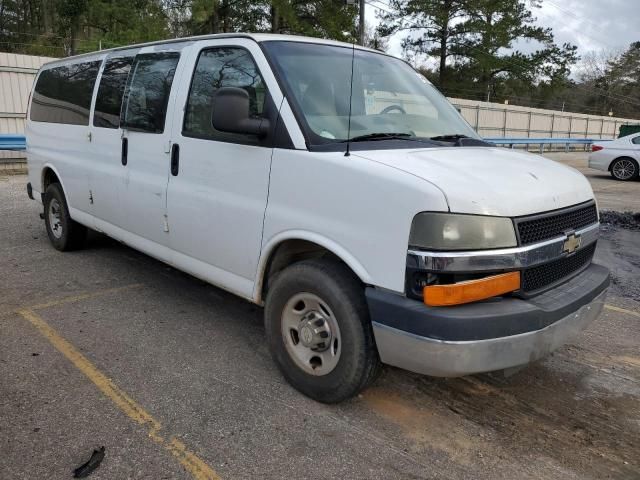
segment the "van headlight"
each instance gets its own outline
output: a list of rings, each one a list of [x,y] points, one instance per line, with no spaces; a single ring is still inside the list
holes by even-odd
[[[409,244],[410,248],[445,251],[454,250],[476,250],[515,247],[517,243],[513,222],[510,218],[472,215],[424,212],[416,215],[413,220],[410,235]]]

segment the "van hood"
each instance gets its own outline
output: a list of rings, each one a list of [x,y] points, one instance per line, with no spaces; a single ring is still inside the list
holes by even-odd
[[[594,198],[591,187],[587,179],[577,170],[538,155],[501,148],[479,147],[450,147],[413,150],[389,150],[361,151],[353,154],[417,176],[433,184],[443,192],[451,212],[513,217],[552,210],[574,205]]]

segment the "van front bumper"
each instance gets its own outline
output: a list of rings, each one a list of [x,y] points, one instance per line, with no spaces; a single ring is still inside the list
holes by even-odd
[[[504,298],[455,307],[429,307],[420,302],[389,292],[368,288],[366,292],[377,347],[382,362],[414,372],[438,377],[454,377],[477,373],[501,370],[526,364],[546,356],[589,325],[602,311],[609,282],[609,273],[606,268],[592,263],[588,268],[567,282],[549,291],[530,299]]]

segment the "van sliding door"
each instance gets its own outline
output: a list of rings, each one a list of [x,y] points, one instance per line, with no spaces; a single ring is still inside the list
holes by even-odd
[[[95,219],[95,227],[100,230],[109,230],[109,225],[125,228],[125,213],[124,196],[126,188],[125,181],[125,170],[121,162],[121,141],[123,133],[120,123],[120,112],[126,84],[137,50],[132,50],[115,52],[106,58],[103,66],[95,101],[91,131],[91,168],[89,180],[91,212]],[[113,230],[107,233],[114,234]]]
[[[168,227],[166,217],[166,194],[170,163],[170,144],[174,98],[172,86],[178,83],[180,72],[180,56],[181,44],[168,44],[165,51],[158,51],[158,47],[146,47],[135,57],[127,83],[121,115],[123,133],[119,150],[121,164],[123,168],[125,189],[123,197],[124,225],[125,230],[136,235],[132,241],[141,249],[153,254],[157,244],[168,246]]]

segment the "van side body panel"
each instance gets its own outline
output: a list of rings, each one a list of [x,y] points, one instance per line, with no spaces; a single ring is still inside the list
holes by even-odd
[[[87,152],[90,141],[89,126],[64,123],[53,123],[31,120],[33,102],[36,95],[36,85],[42,73],[51,64],[47,64],[38,74],[31,93],[31,101],[27,114],[26,130],[27,144],[27,155],[29,171],[29,180],[34,190],[34,196],[38,199],[43,192],[43,171],[48,166],[54,170],[63,186],[68,204],[73,205],[76,209],[86,212],[90,211],[90,201],[87,188],[89,173],[92,167],[88,163]],[[95,54],[79,59],[74,59],[64,62],[54,62],[54,66],[79,64],[100,61],[103,55]],[[68,117],[73,117],[73,113],[69,106]],[[65,102],[59,102],[63,107]],[[96,83],[93,86],[95,92]]]
[[[105,73],[104,69],[109,61],[115,54],[107,57],[101,68],[94,94],[91,113],[90,130],[92,138],[89,148],[89,159],[91,163],[91,170],[89,174],[89,187],[94,202],[91,207],[91,214],[101,220],[110,222],[117,226],[124,228],[126,211],[125,206],[125,199],[126,185],[124,181],[124,168],[121,162],[121,144],[123,133],[122,128],[105,128],[94,125],[95,113],[100,84]],[[125,56],[132,58],[136,52],[131,51],[126,53],[122,52],[117,57],[121,58]],[[99,229],[96,223],[93,228]]]
[[[426,210],[447,212],[448,208],[444,195],[435,187],[422,179],[382,164],[353,155],[346,157],[343,152],[313,152],[275,149],[273,155],[269,199],[266,212],[259,275],[264,271],[270,252],[284,239],[299,238],[299,232],[307,232],[306,239],[325,246],[344,261],[365,283],[400,293],[404,291],[406,256],[412,219],[418,212]]]

